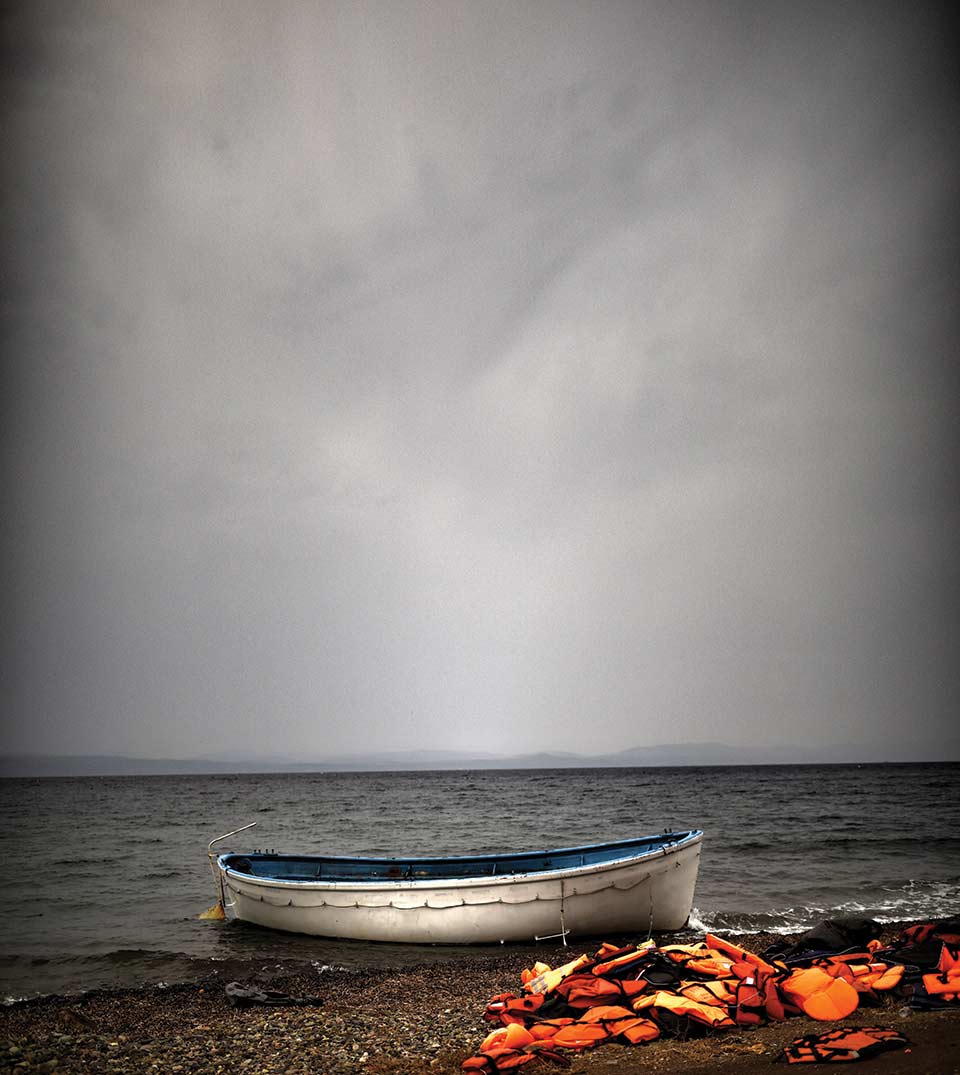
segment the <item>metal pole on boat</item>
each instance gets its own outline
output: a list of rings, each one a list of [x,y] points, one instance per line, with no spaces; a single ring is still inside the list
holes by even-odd
[[[556,934],[539,936],[535,935],[534,940],[538,942],[544,940],[560,937],[564,946],[568,946],[567,937],[569,931],[565,928],[564,913],[564,883],[562,878],[560,884],[560,932]]]
[[[225,916],[222,877],[214,862],[213,845],[239,833],[254,827],[257,823],[253,822],[215,838],[208,843],[208,859],[218,895],[217,903],[197,917],[203,920],[223,920]]]

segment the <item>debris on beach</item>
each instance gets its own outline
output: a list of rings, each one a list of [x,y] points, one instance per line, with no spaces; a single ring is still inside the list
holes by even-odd
[[[582,955],[556,968],[539,963],[521,973],[521,993],[499,993],[489,1001],[483,1018],[500,1026],[485,1037],[477,1053],[463,1062],[462,1070],[494,1075],[541,1059],[569,1067],[568,1052],[591,1048],[607,1041],[636,1045],[662,1038],[687,1039],[804,1015],[813,1019],[834,1022],[845,1020],[859,1007],[881,1007],[888,995],[916,1010],[960,1006],[960,922],[949,920],[911,927],[886,949],[878,939],[881,927],[870,919],[835,919],[821,924],[791,945],[773,945],[759,955],[709,932],[699,943],[658,945],[653,939],[623,948],[604,943],[593,956]],[[886,1027],[847,1027],[820,1035],[809,1035],[787,1046],[780,1058],[787,1062],[817,1062],[818,1048],[826,1059],[851,1061],[910,1044],[901,1033]]]
[[[72,1029],[78,1029],[85,1032],[96,1030],[96,1024],[87,1016],[77,1009],[71,1008],[64,1008],[57,1014],[57,1020],[65,1027]]]
[[[255,986],[245,985],[234,981],[226,984],[225,991],[229,1004],[235,1008],[243,1008],[257,1006],[285,1007],[290,1006],[319,1006],[324,1004],[323,999],[315,996],[295,997],[279,991],[263,989]]]

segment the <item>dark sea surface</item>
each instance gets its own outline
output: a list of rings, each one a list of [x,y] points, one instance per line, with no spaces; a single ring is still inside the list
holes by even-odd
[[[347,968],[398,966],[456,959],[465,949],[346,942],[279,934],[241,924],[197,920],[217,896],[205,853],[208,840],[254,820],[258,827],[217,848],[380,855],[542,849],[699,826],[706,833],[691,927],[735,933],[800,930],[837,914],[864,914],[887,922],[960,913],[960,764],[920,765],[525,770],[17,779],[0,781],[0,847],[4,866],[0,923],[0,995],[8,999],[46,993],[199,979],[215,973],[224,980],[285,968],[292,961]]]

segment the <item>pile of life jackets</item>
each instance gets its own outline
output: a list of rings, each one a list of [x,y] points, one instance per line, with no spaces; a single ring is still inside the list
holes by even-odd
[[[567,1054],[611,1041],[627,1044],[645,1043],[663,1037],[686,1039],[738,1027],[748,1027],[803,1014],[817,1020],[842,1021],[860,1006],[880,1006],[890,994],[916,1008],[960,1006],[960,935],[933,923],[909,929],[888,949],[875,939],[850,952],[807,951],[784,958],[767,951],[761,956],[708,932],[700,943],[658,945],[653,939],[623,948],[604,943],[593,956],[582,955],[557,968],[539,962],[521,974],[521,993],[500,993],[490,1000],[483,1018],[498,1025],[462,1066],[465,1071],[494,1075],[541,1059],[569,1066]],[[793,1062],[814,1057],[797,1048],[795,1057],[785,1050],[782,1059]],[[883,1032],[883,1028],[849,1028],[852,1036],[868,1029]],[[888,1042],[875,1047],[893,1047],[896,1034]],[[833,1045],[841,1051],[845,1047],[839,1038]]]

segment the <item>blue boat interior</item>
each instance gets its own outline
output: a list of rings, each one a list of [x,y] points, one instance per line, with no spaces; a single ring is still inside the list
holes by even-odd
[[[222,866],[238,873],[275,880],[307,882],[312,881],[341,882],[395,882],[407,880],[456,879],[508,876],[556,871],[596,865],[673,848],[702,834],[699,829],[661,834],[640,839],[538,852],[512,852],[458,857],[414,858],[375,858],[287,855],[274,852],[228,853],[218,857]]]

